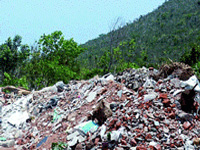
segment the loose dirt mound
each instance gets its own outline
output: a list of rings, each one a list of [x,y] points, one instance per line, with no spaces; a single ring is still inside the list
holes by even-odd
[[[175,77],[177,77],[181,80],[188,80],[193,74],[194,76],[194,72],[192,68],[188,65],[183,63],[177,62],[173,62],[169,64],[164,64],[160,67],[159,72],[159,73],[153,76],[154,79],[158,81],[159,79],[163,79],[169,77],[167,76],[171,75]]]

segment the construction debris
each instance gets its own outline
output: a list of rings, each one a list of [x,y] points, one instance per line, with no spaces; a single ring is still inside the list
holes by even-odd
[[[0,149],[4,149],[8,147],[12,149],[50,149],[58,143],[64,143],[65,149],[114,149],[118,150],[123,149],[155,149],[159,150],[164,149],[200,149],[200,118],[198,112],[199,98],[199,83],[191,73],[189,67],[174,63],[174,70],[169,71],[165,74],[159,72],[151,67],[148,69],[144,67],[139,69],[129,69],[117,75],[108,74],[100,78],[96,77],[86,81],[71,81],[68,85],[62,82],[58,82],[53,86],[45,88],[39,91],[32,91],[27,95],[24,93],[20,96],[8,94],[0,92],[0,108]],[[152,74],[160,74],[161,76],[157,81],[152,78]],[[177,68],[186,71],[176,75]],[[183,74],[188,74],[187,80],[182,81]]]

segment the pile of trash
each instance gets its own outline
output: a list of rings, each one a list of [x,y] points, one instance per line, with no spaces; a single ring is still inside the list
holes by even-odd
[[[138,69],[129,69],[116,75],[108,74],[101,77],[97,76],[87,81],[70,81],[69,85],[59,81],[53,86],[47,87],[39,91],[21,92],[24,90],[13,88],[16,92],[8,94],[0,91],[0,149],[52,149],[56,146],[60,146],[63,149],[75,150],[83,149],[90,150],[111,149],[120,150],[125,149],[129,150],[150,149],[160,150],[163,149],[200,149],[200,119],[199,115],[200,93],[200,84],[196,76],[192,74],[188,79],[183,81],[177,76],[170,74],[167,77],[156,80],[152,76],[157,75],[161,72],[151,67],[147,69],[145,67]]]

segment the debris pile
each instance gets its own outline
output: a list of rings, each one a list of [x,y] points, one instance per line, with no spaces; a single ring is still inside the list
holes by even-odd
[[[146,81],[147,80],[152,76],[150,75],[154,75],[158,73],[158,71],[152,67],[151,67],[148,69],[144,67],[142,68],[137,69],[131,68],[127,69],[123,72],[118,73],[115,77],[115,81],[120,82],[118,83],[123,83],[127,88],[135,90],[138,90],[139,87],[143,86],[143,85]]]
[[[17,149],[50,149],[58,143],[66,143],[61,146],[67,149],[84,149],[88,150],[105,149],[113,149],[117,150],[128,149],[134,150],[145,149],[154,149],[158,150],[165,149],[196,149],[200,148],[200,119],[198,110],[200,101],[199,90],[200,88],[198,80],[195,75],[190,76],[187,81],[180,80],[179,76],[174,76],[170,75],[157,81],[150,76],[153,74],[160,74],[155,69],[142,67],[141,69],[129,69],[115,76],[108,74],[100,78],[98,76],[86,81],[72,81],[67,85],[62,82],[58,82],[54,86],[45,88],[39,91],[33,91],[27,95],[17,95],[0,93],[0,130],[0,149],[6,148]]]
[[[153,75],[153,78],[156,80],[167,78],[170,74],[170,77],[177,77],[181,80],[188,80],[193,74],[194,76],[194,72],[192,68],[188,65],[183,63],[176,62],[172,62],[169,64],[164,64],[160,67],[159,72],[158,74]]]

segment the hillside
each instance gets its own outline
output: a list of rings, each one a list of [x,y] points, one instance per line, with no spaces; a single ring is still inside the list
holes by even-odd
[[[94,64],[99,61],[104,52],[111,47],[113,48],[118,46],[120,42],[126,41],[135,40],[135,46],[134,53],[132,53],[132,61],[137,62],[137,58],[141,57],[141,53],[146,53],[148,57],[146,60],[148,64],[149,63],[153,64],[157,63],[161,63],[164,59],[169,58],[176,61],[180,59],[184,52],[189,51],[194,47],[200,44],[200,4],[199,0],[169,0],[152,12],[144,16],[140,16],[140,18],[135,20],[131,23],[128,23],[124,26],[106,34],[102,34],[97,38],[89,41],[82,45],[84,47],[88,49],[82,54],[81,59],[88,63],[88,66],[95,66]],[[121,51],[127,50],[125,47]]]

